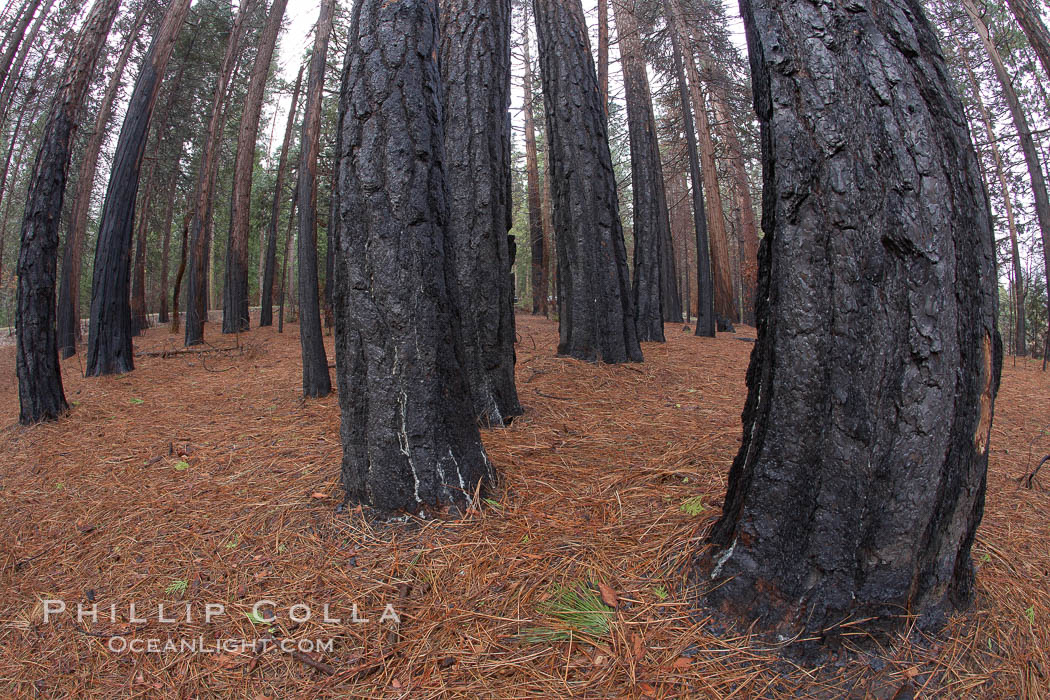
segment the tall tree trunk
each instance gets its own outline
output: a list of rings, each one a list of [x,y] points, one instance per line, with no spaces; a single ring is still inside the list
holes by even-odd
[[[716,324],[714,300],[715,292],[712,271],[706,211],[704,201],[704,183],[698,150],[696,132],[683,63],[681,37],[676,29],[677,22],[671,18],[671,36],[673,51],[674,67],[689,158],[693,207],[693,216],[696,239],[697,255],[697,317],[695,336],[716,337]],[[665,0],[665,9],[670,17],[676,16],[672,0]],[[687,304],[688,311],[691,300]]]
[[[1044,272],[1048,295],[1048,311],[1050,311],[1050,198],[1040,158],[1027,117],[1002,58],[978,9],[972,0],[962,0],[963,6],[970,17],[982,41],[991,61],[1013,119],[1027,166],[1032,187],[1032,192],[1043,245]]]
[[[147,237],[150,221],[150,214],[155,186],[155,159],[151,164],[150,171],[146,179],[146,185],[139,209],[139,217],[135,242],[135,251],[133,260],[130,304],[131,318],[131,332],[133,336],[141,335],[149,326],[146,304],[145,279]]]
[[[77,184],[73,201],[70,226],[66,236],[58,298],[58,343],[63,359],[75,355],[77,344],[81,340],[80,281],[86,235],[90,210],[91,195],[94,190],[98,161],[102,147],[108,135],[108,126],[122,81],[125,69],[147,15],[148,4],[143,5],[131,30],[125,38],[124,47],[119,55],[102,98],[92,133],[88,139],[80,165]]]
[[[599,87],[604,112],[607,118],[609,111],[609,42],[610,38],[609,21],[609,0],[598,0],[598,58],[597,71]]]
[[[34,168],[23,219],[18,267],[16,326],[16,368],[19,387],[20,423],[27,424],[56,419],[68,409],[63,390],[55,327],[55,291],[59,226],[72,146],[82,105],[111,26],[120,6],[120,0],[97,0],[86,19],[66,71],[64,82],[55,99],[45,127]]]
[[[706,601],[745,623],[780,634],[836,639],[844,621],[861,621],[870,634],[911,624],[932,628],[972,599],[974,578],[970,549],[983,509],[993,407],[1002,359],[996,324],[997,286],[990,212],[961,103],[954,93],[935,34],[914,0],[862,0],[830,7],[816,20],[806,4],[783,0],[742,1],[762,140],[765,186],[757,339],[749,371],[742,446],[732,467],[723,513],[712,532],[713,548],[698,561],[697,576],[715,584]]]
[[[1009,7],[1020,25],[1032,48],[1038,57],[1048,78],[1050,78],[1050,33],[1042,20],[1041,14],[1032,0],[1008,0]]]
[[[277,236],[281,205],[284,195],[284,181],[289,149],[294,128],[296,112],[304,67],[300,67],[293,92],[284,139],[279,160],[267,238],[262,288],[260,318],[260,327],[272,325],[273,289],[276,258]],[[282,272],[282,284],[284,279],[284,273]]]
[[[546,292],[556,308],[558,303],[557,267],[557,255],[553,229],[553,205],[551,199],[550,174],[550,145],[545,133],[545,164],[541,180],[541,221],[543,232],[545,254]],[[550,304],[548,303],[548,313]]]
[[[173,224],[174,210],[178,192],[178,170],[173,170],[171,181],[167,191],[168,195],[164,209],[162,224],[163,228],[162,239],[161,266],[158,300],[158,324],[166,324],[170,323],[168,300],[168,293],[170,258],[171,235]],[[182,152],[184,145],[180,143],[176,162],[181,161]]]
[[[317,225],[317,176],[322,98],[329,39],[332,29],[335,0],[322,0],[315,35],[315,42],[309,65],[298,176],[299,202],[298,233],[299,283],[299,319],[303,372],[303,390],[306,397],[316,398],[327,396],[331,391],[331,382],[321,327],[316,233]]]
[[[4,83],[3,88],[0,92],[0,124],[5,123],[27,58],[30,50],[35,43],[36,38],[52,7],[54,0],[47,0],[37,16],[28,34],[22,42],[13,64],[10,68],[8,78]]]
[[[254,0],[244,0],[240,5],[229,36],[213,93],[210,116],[200,163],[194,203],[194,216],[190,229],[190,242],[186,301],[185,346],[194,346],[204,342],[204,326],[208,318],[209,301],[208,297],[210,265],[210,235],[212,216],[213,194],[218,168],[218,159],[226,114],[225,106],[227,90],[236,64],[236,60],[244,35],[244,23],[254,4]]]
[[[1007,174],[990,114],[981,95],[981,87],[973,70],[969,54],[963,46],[953,36],[953,42],[968,79],[974,100],[983,124],[991,149],[998,182],[1004,202],[1011,247],[1011,257],[1014,281],[1013,298],[1015,317],[1014,351],[1016,355],[1023,356],[1027,355],[1024,277],[1019,248],[1016,219]]]
[[[342,235],[337,259],[336,342],[344,453],[342,475],[348,499],[388,513],[454,504],[462,507],[495,478],[472,415],[470,386],[460,363],[463,351],[452,288],[456,281],[446,231],[447,209],[443,168],[442,89],[438,66],[438,9],[436,0],[361,0],[354,6],[348,61],[341,104],[344,139],[340,162]],[[383,38],[389,34],[404,39],[399,51],[391,52]]]
[[[679,0],[670,0],[672,31],[677,35],[682,51],[699,141],[698,146],[706,205],[707,228],[714,290],[714,307],[717,325],[723,328],[736,314],[736,310],[724,210],[710,125],[700,77],[690,39]]]
[[[134,368],[129,301],[129,284],[131,241],[141,164],[154,108],[167,64],[189,9],[190,0],[172,0],[144,61],[131,96],[113,160],[109,184],[100,225],[94,267],[86,375],[91,376],[128,372]]]
[[[288,272],[290,268],[289,259],[293,255],[294,226],[296,222],[296,211],[299,190],[296,186],[293,190],[293,196],[290,209],[285,239],[284,254],[282,259],[281,280],[279,290],[279,302],[278,333],[283,333],[285,314],[285,298],[290,295],[290,282],[288,278]]]
[[[634,212],[634,270],[633,293],[636,310],[636,326],[639,341],[665,342],[663,322],[668,310],[663,295],[666,286],[663,281],[665,253],[660,250],[670,239],[670,225],[651,96],[640,32],[635,14],[636,3],[632,0],[615,0],[614,9],[624,81],[630,142]]]
[[[248,330],[250,326],[248,278],[248,238],[250,230],[251,192],[259,124],[266,83],[275,46],[285,12],[287,0],[273,0],[267,21],[258,43],[258,50],[250,76],[239,132],[235,159],[230,231],[226,261],[223,313],[223,333],[231,333]]]
[[[583,360],[613,363],[643,360],[635,323],[626,253],[608,139],[607,124],[580,0],[534,0],[547,125],[548,151],[558,255],[558,298],[560,337],[558,353]]]
[[[187,212],[183,221],[182,228],[180,262],[176,275],[173,288],[172,314],[169,332],[176,335],[179,331],[180,321],[179,302],[182,285],[187,265],[188,249],[188,239],[189,229],[192,219],[192,212]]]
[[[524,83],[524,103],[528,210],[531,258],[531,281],[533,293],[533,314],[548,315],[548,287],[546,271],[546,255],[540,190],[541,190],[536,137],[533,80],[529,25],[526,23],[523,33],[523,47],[525,68]]]
[[[515,359],[514,290],[512,282],[512,260],[508,234],[511,227],[510,154],[510,0],[441,0],[439,32],[444,124],[445,168],[448,214],[445,235],[448,263],[453,272],[450,291],[454,306],[464,311],[454,315],[462,345],[461,364],[469,385],[475,417],[483,427],[503,426],[523,412],[518,400],[514,375]]]
[[[0,58],[0,89],[6,88],[9,82],[14,82],[11,70],[16,54],[22,43],[25,33],[33,19],[35,13],[40,4],[41,0],[31,0],[25,7],[13,29],[4,39],[7,43],[4,52]]]

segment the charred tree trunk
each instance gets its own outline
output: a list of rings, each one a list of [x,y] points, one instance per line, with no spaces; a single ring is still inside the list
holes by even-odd
[[[436,0],[360,0],[354,8],[341,108],[344,139],[340,161],[341,233],[337,258],[336,341],[344,455],[342,473],[348,500],[367,504],[382,512],[417,511],[423,506],[465,505],[495,478],[472,415],[470,388],[460,363],[463,352],[452,289],[455,279],[446,232],[447,212],[443,166],[442,92],[438,67],[438,10]],[[382,37],[388,35],[402,38],[396,51]]]
[[[87,142],[79,170],[77,185],[73,201],[70,229],[67,233],[61,272],[58,300],[58,343],[63,359],[75,355],[77,344],[81,338],[80,287],[81,271],[90,207],[91,196],[94,186],[100,152],[108,133],[108,126],[127,63],[147,15],[145,4],[125,40],[125,45],[115,65],[101,102],[92,133]]]
[[[80,111],[100,54],[120,5],[120,0],[97,0],[87,17],[65,74],[65,80],[54,102],[45,127],[35,164],[24,211],[18,267],[16,326],[16,369],[18,378],[21,424],[29,424],[56,419],[68,409],[63,390],[55,327],[55,291],[59,224],[68,172],[71,150]]]
[[[267,238],[261,298],[260,326],[271,326],[272,322],[273,290],[276,260],[277,235],[282,199],[284,195],[284,179],[291,139],[293,133],[303,71],[300,67],[292,97],[284,139],[278,164],[277,175]],[[284,273],[282,269],[282,285],[284,278]],[[283,303],[283,291],[280,295]],[[294,209],[289,215],[291,217],[294,213]]]
[[[514,289],[512,282],[512,260],[508,236],[511,225],[510,161],[510,0],[440,0],[440,61],[443,96],[445,163],[448,217],[445,233],[447,262],[454,272],[451,292],[455,307],[464,311],[453,315],[463,344],[461,362],[471,393],[475,418],[485,427],[503,426],[522,413],[515,385]]]
[[[166,67],[179,32],[188,13],[190,0],[173,0],[146,56],[129,101],[124,123],[117,145],[99,231],[94,267],[86,375],[91,376],[128,372],[134,368],[129,301],[129,282],[131,242],[140,171],[151,118]]]
[[[258,50],[249,80],[238,138],[234,170],[234,179],[230,217],[231,221],[226,263],[223,314],[223,333],[231,333],[248,330],[250,326],[248,278],[248,238],[250,231],[251,192],[255,161],[256,143],[266,83],[275,46],[285,12],[287,0],[273,0],[267,22],[259,39]]]
[[[185,346],[194,346],[204,342],[204,326],[208,319],[209,300],[210,244],[213,198],[213,192],[218,170],[218,158],[225,119],[225,105],[227,89],[236,64],[236,59],[244,34],[244,22],[255,0],[245,0],[240,6],[228,39],[222,64],[214,87],[209,122],[200,164],[194,202],[194,216],[191,224],[186,303]]]
[[[608,143],[607,124],[580,0],[534,0],[547,125],[548,153],[558,255],[558,300],[560,335],[558,353],[587,361],[613,363],[643,360],[636,329],[623,233],[619,213],[616,185]]]
[[[317,187],[316,183],[322,100],[328,44],[332,28],[335,0],[322,0],[319,18],[316,27],[314,48],[309,65],[298,177],[299,200],[298,234],[299,284],[299,321],[303,371],[303,390],[306,397],[316,398],[327,396],[331,391],[331,382],[321,327],[316,232]]]
[[[705,599],[736,619],[779,634],[836,639],[844,621],[862,621],[869,633],[913,623],[930,628],[972,599],[974,580],[970,549],[983,509],[992,414],[1002,357],[996,322],[997,288],[991,218],[963,108],[952,88],[934,32],[913,0],[856,0],[814,16],[807,5],[786,0],[744,0],[743,6],[765,165],[764,238],[761,245],[757,344],[751,358],[742,446],[732,468],[723,513],[712,532],[713,549],[700,560],[696,575],[715,585]]]
[[[706,211],[704,201],[704,188],[695,128],[682,56],[682,41],[672,22],[671,38],[673,47],[674,67],[689,159],[694,224],[697,250],[697,317],[695,336],[716,337],[716,324],[714,302],[714,286],[711,263]],[[691,301],[686,301],[687,317]],[[665,5],[669,15],[675,11]]]
[[[665,342],[663,323],[669,301],[664,300],[664,261],[668,255],[661,250],[670,239],[670,225],[651,96],[641,38],[633,0],[617,0],[614,9],[624,82],[630,142],[634,212],[634,272],[633,289],[638,337],[640,341]]]
[[[531,281],[533,292],[533,314],[549,315],[548,306],[548,285],[546,271],[547,263],[541,199],[541,191],[535,123],[533,73],[530,45],[529,28],[527,23],[523,32],[523,45],[525,69],[524,82],[524,102],[528,209],[531,258]]]
[[[1018,134],[1018,138],[1025,158],[1032,187],[1032,193],[1044,251],[1043,257],[1045,278],[1048,294],[1048,310],[1050,310],[1050,199],[1039,153],[1026,114],[1001,56],[973,0],[962,0],[963,5],[970,17],[983,43],[991,61],[1013,119]]]

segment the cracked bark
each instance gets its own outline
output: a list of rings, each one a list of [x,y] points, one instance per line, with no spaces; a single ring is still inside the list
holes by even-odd
[[[548,161],[558,255],[557,288],[560,338],[558,354],[593,362],[617,363],[643,360],[636,329],[625,246],[608,141],[607,124],[580,0],[534,0],[547,125]]]
[[[483,427],[501,427],[523,413],[517,394],[514,375],[515,359],[514,294],[509,233],[511,226],[510,158],[510,0],[440,0],[439,57],[443,93],[445,173],[448,213],[446,229],[447,255],[455,276],[451,292],[455,298],[454,308],[464,311],[454,316],[463,344],[461,362],[471,390],[474,416]]]
[[[871,633],[908,625],[915,614],[921,627],[934,627],[972,599],[974,579],[970,550],[983,509],[993,404],[1003,357],[996,327],[997,286],[990,211],[961,102],[954,94],[935,35],[915,0],[854,0],[834,6],[784,0],[746,0],[742,3],[762,140],[765,188],[759,286],[758,337],[749,370],[742,446],[731,470],[723,514],[711,533],[712,549],[698,560],[695,576],[710,588],[705,600],[743,623],[788,636],[801,633],[831,644],[843,622],[861,621]]]
[[[472,416],[469,384],[460,362],[463,353],[452,289],[455,279],[447,233],[448,207],[445,196],[441,81],[438,66],[438,10],[436,0],[360,0],[353,9],[348,60],[341,93],[340,228],[335,297],[337,359],[344,453],[342,475],[348,501],[364,503],[385,514],[453,503],[463,506],[495,477]]]

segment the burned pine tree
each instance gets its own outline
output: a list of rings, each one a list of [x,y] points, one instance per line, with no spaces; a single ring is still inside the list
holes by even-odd
[[[919,627],[934,627],[973,598],[974,576],[970,550],[983,509],[993,408],[1001,364],[1001,345],[996,329],[997,285],[990,209],[961,103],[953,93],[936,35],[912,0],[858,0],[814,12],[811,5],[787,0],[742,1],[762,141],[765,187],[757,340],[749,371],[742,446],[731,469],[722,517],[712,531],[713,548],[699,559],[696,574],[709,590],[705,600],[738,620],[778,634],[835,637],[845,621],[862,621],[870,632],[918,621]]]
[[[303,68],[300,68],[293,91],[285,134],[278,163],[270,220],[268,224],[261,295],[260,327],[272,325],[273,292],[276,262],[277,234],[279,223],[281,206],[284,194],[284,181],[288,158],[288,153],[294,128],[297,105],[302,82]]]
[[[547,126],[548,154],[558,267],[557,276],[560,337],[558,353],[587,361],[613,363],[642,360],[635,322],[626,253],[608,139],[606,118],[580,0],[534,0]]]
[[[327,396],[331,391],[331,382],[321,327],[317,253],[317,170],[323,89],[329,40],[332,30],[335,0],[322,0],[315,32],[315,42],[310,60],[305,100],[298,178],[298,203],[299,319],[304,395],[313,398]]]
[[[515,357],[514,292],[511,275],[512,261],[508,235],[511,225],[510,158],[510,0],[440,0],[440,61],[444,107],[445,176],[448,210],[446,230],[447,256],[455,273],[452,291],[459,309],[470,310],[457,316],[463,345],[462,362],[473,396],[473,413],[482,426],[501,426],[522,413],[515,385]]]
[[[634,222],[634,272],[633,289],[638,337],[640,341],[665,342],[663,322],[673,299],[665,300],[664,259],[674,259],[661,250],[671,241],[670,225],[651,94],[636,9],[637,0],[614,0],[613,5],[621,56],[630,142]]]
[[[20,408],[19,421],[24,424],[56,419],[68,409],[63,390],[57,344],[55,307],[58,231],[68,173],[71,150],[83,101],[90,85],[98,59],[120,5],[120,0],[96,0],[84,24],[44,129],[24,210],[18,269],[16,325],[16,371],[18,378]]]
[[[125,119],[117,144],[99,230],[94,266],[86,375],[91,376],[128,372],[134,368],[129,297],[130,255],[141,164],[149,130],[150,122],[165,70],[179,32],[189,10],[190,0],[173,0],[145,57],[127,108]]]
[[[335,301],[339,396],[342,413],[343,481],[349,501],[367,504],[382,512],[417,511],[422,507],[453,503],[463,506],[494,477],[471,410],[470,388],[459,359],[463,355],[452,288],[455,279],[446,232],[448,206],[445,199],[442,98],[438,65],[438,0],[362,0],[354,6],[348,59],[341,102],[343,146],[340,156],[340,228]]]
[[[250,326],[248,283],[248,239],[250,227],[251,192],[255,162],[256,143],[266,83],[277,39],[285,12],[287,0],[274,0],[270,8],[269,15],[258,43],[258,49],[250,75],[239,132],[235,159],[233,192],[231,200],[230,227],[226,261],[223,310],[223,333],[234,333],[248,330]]]

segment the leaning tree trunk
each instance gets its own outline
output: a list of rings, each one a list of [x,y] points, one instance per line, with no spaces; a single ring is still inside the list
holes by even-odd
[[[354,8],[341,110],[344,139],[340,155],[341,233],[337,258],[336,341],[344,455],[342,473],[348,499],[389,513],[453,503],[463,507],[496,476],[483,448],[471,408],[470,387],[459,360],[463,353],[452,289],[456,281],[447,238],[441,84],[438,67],[438,10],[436,0],[360,0]],[[401,50],[391,52],[382,36],[399,36]]]
[[[128,372],[134,368],[129,300],[130,251],[140,171],[151,118],[167,64],[189,9],[190,0],[173,0],[167,11],[144,61],[128,104],[126,115],[113,159],[109,185],[100,225],[94,266],[86,375],[91,376]]]
[[[126,66],[148,13],[145,4],[140,11],[131,30],[125,38],[125,45],[117,60],[101,102],[92,133],[88,139],[81,161],[71,214],[71,224],[67,233],[61,273],[58,300],[58,344],[63,357],[67,358],[76,353],[77,343],[81,340],[80,305],[80,280],[91,199],[95,181],[99,156],[108,134],[107,128],[122,81]]]
[[[1032,0],[1007,0],[1009,6],[1027,38],[1032,48],[1038,57],[1048,78],[1050,78],[1050,33],[1043,21],[1040,13]]]
[[[973,0],[962,0],[963,5],[983,43],[991,61],[1013,119],[1027,166],[1043,245],[1044,272],[1048,295],[1048,310],[1050,310],[1050,197],[1039,154],[1026,113],[1021,103],[1012,81],[996,45]],[[1047,332],[1050,336],[1050,325]]]
[[[634,212],[634,269],[633,292],[636,309],[636,329],[640,341],[665,342],[663,323],[667,304],[663,297],[665,286],[663,279],[665,254],[661,250],[670,238],[670,225],[651,96],[638,21],[635,16],[636,4],[635,0],[615,0],[614,9],[624,82],[630,142]]]
[[[27,29],[32,21],[37,8],[42,0],[31,0],[25,7],[21,15],[11,31],[5,39],[7,45],[0,59],[0,89],[6,89],[13,80],[11,68],[18,50],[21,45]]]
[[[464,346],[461,361],[473,398],[473,414],[482,426],[502,426],[523,412],[518,400],[514,375],[515,360],[514,293],[511,276],[512,260],[508,236],[511,224],[510,159],[510,0],[440,0],[440,64],[444,102],[445,181],[447,190],[448,218],[445,235],[448,262],[454,271],[451,293],[462,314],[458,314],[459,334]]]
[[[20,423],[27,424],[56,419],[68,409],[63,390],[55,327],[55,293],[59,222],[68,174],[71,150],[80,111],[108,33],[120,6],[120,0],[96,0],[86,20],[66,72],[64,82],[55,99],[42,137],[24,210],[18,269],[16,325],[16,368],[19,387]]]
[[[317,169],[323,89],[329,40],[332,29],[335,0],[322,0],[319,17],[316,27],[314,48],[311,56],[308,75],[298,177],[299,203],[298,234],[299,283],[299,319],[304,395],[313,398],[323,397],[331,393],[331,382],[321,327],[316,234],[317,186]]]
[[[990,211],[961,103],[955,95],[935,33],[913,0],[856,0],[812,15],[807,4],[784,0],[742,1],[762,140],[765,186],[757,339],[749,371],[742,446],[731,469],[723,513],[711,535],[714,547],[699,560],[696,575],[705,579],[706,600],[738,620],[783,635],[835,640],[845,623],[873,632],[913,624],[935,626],[973,597],[974,576],[970,550],[983,509],[993,407],[1001,365],[1001,343],[996,329],[997,285]]]
[[[6,122],[16,89],[20,81],[21,75],[30,51],[42,26],[47,19],[53,4],[54,0],[47,0],[37,16],[28,34],[21,43],[14,65],[10,69],[10,78],[6,81],[0,94],[0,124]]]
[[[174,334],[179,333],[180,321],[179,303],[182,285],[187,266],[188,250],[188,238],[189,230],[192,220],[192,213],[188,212],[185,216],[182,225],[180,262],[176,273],[172,295],[171,319],[169,333]]]
[[[204,343],[204,326],[208,318],[208,294],[209,290],[208,277],[210,267],[209,250],[214,188],[218,169],[218,160],[226,114],[224,106],[228,87],[236,65],[236,59],[244,34],[244,22],[255,0],[244,0],[240,5],[228,38],[223,59],[213,91],[210,116],[200,163],[194,201],[193,218],[190,229],[190,241],[185,309],[186,315],[184,343],[187,347]]]
[[[526,22],[522,37],[525,69],[524,78],[524,102],[528,219],[531,257],[531,282],[533,293],[533,314],[548,315],[548,285],[546,277],[546,250],[541,208],[540,181],[535,122],[533,79],[533,71],[530,47],[529,26]]]
[[[272,325],[273,292],[276,260],[277,236],[282,201],[284,194],[284,178],[295,121],[296,112],[304,68],[300,67],[293,92],[284,139],[278,164],[276,180],[267,237],[261,298],[260,327]]]
[[[683,63],[681,38],[672,22],[671,36],[675,77],[677,84],[689,159],[693,213],[697,253],[697,318],[695,336],[716,337],[716,325],[714,299],[715,293],[711,262],[706,210],[704,202],[704,185],[697,143],[696,132]],[[691,300],[687,289],[686,315],[688,320]],[[674,9],[664,4],[668,14],[673,16]]]
[[[258,42],[258,49],[249,80],[236,149],[233,190],[231,202],[231,221],[226,261],[223,314],[223,334],[249,330],[250,325],[248,278],[248,239],[250,231],[251,194],[258,130],[266,84],[275,47],[288,0],[273,0],[268,19]]]
[[[560,335],[558,353],[583,360],[613,363],[643,360],[635,324],[626,253],[607,133],[607,124],[580,0],[534,0],[547,125],[548,153],[558,255],[558,300]]]

